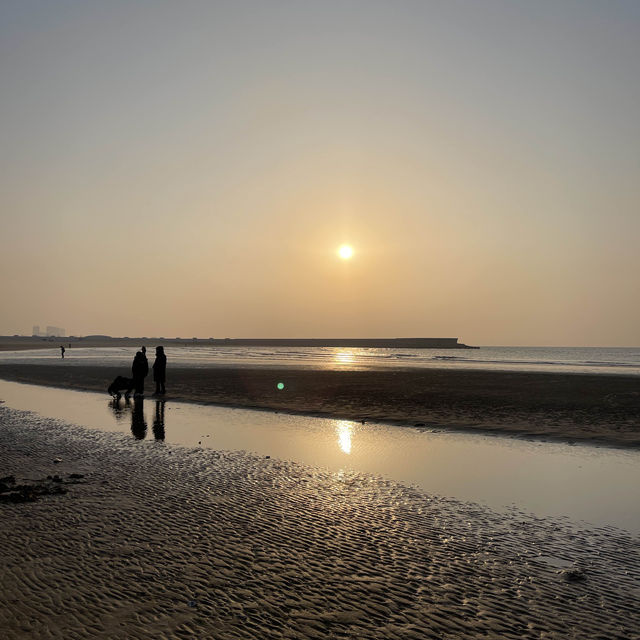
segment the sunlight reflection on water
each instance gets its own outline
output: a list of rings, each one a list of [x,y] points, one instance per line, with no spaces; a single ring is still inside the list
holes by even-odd
[[[640,484],[640,451],[583,446],[453,432],[432,432],[411,428],[319,418],[146,399],[115,401],[103,395],[18,384],[0,380],[0,397],[9,407],[34,411],[42,415],[96,429],[128,433],[143,446],[181,445],[222,450],[242,450],[337,471],[352,470],[386,477],[429,493],[487,504],[494,509],[515,506],[538,515],[565,516],[601,525],[608,524],[640,532],[640,511],[637,504],[637,488]]]
[[[351,441],[353,428],[352,423],[348,421],[341,420],[336,422],[336,431],[338,435],[338,441],[340,449],[346,454],[350,454],[352,445]]]
[[[354,364],[355,360],[354,352],[350,350],[338,349],[333,356],[334,362],[339,365],[350,365]]]

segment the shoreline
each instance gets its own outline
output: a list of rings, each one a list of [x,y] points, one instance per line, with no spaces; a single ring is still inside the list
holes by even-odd
[[[457,430],[631,448],[640,447],[640,391],[636,377],[586,374],[526,373],[426,369],[338,371],[285,368],[214,367],[203,369],[171,367],[168,372],[166,400],[283,412],[294,414],[383,423],[429,429]],[[104,392],[111,381],[123,371],[120,367],[64,366],[60,365],[0,364],[0,378],[16,382],[84,391]],[[146,381],[146,396],[151,397],[154,384],[149,376]],[[278,381],[284,384],[283,391],[276,388]]]
[[[3,579],[0,588],[0,625],[9,640],[30,637],[71,638],[108,637],[113,639],[179,637],[290,639],[344,637],[399,639],[431,637],[568,637],[578,629],[583,637],[633,637],[640,623],[635,577],[640,569],[635,536],[614,527],[590,527],[553,518],[539,518],[514,509],[502,514],[478,504],[428,495],[381,478],[350,472],[337,473],[244,453],[174,447],[86,429],[0,406],[0,455],[5,473],[24,485],[55,482],[61,491],[21,503],[0,501],[0,534],[3,538]]]

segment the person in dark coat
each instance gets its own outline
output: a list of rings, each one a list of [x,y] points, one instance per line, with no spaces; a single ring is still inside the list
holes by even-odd
[[[162,346],[158,346],[156,349],[156,355],[153,367],[153,378],[156,384],[155,394],[165,394],[166,366],[166,356]]]
[[[144,379],[148,373],[148,362],[145,353],[147,349],[143,346],[141,351],[136,353],[132,366],[132,376],[134,384],[134,390],[135,388],[134,397],[139,396],[144,394]]]

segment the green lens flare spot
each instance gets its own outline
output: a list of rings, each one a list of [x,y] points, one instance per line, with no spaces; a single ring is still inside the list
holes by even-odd
[[[283,390],[285,386],[283,382],[278,382],[277,385],[276,384],[278,390]]]

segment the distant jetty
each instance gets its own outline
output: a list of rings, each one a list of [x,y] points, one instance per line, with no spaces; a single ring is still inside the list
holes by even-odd
[[[458,338],[400,338],[360,339],[356,338],[322,339],[308,338],[296,339],[248,339],[239,338],[221,340],[217,339],[205,341],[216,346],[237,346],[302,347],[329,347],[352,348],[410,348],[433,349],[468,349],[477,348],[458,342]]]
[[[0,336],[0,350],[44,348],[50,343],[74,346],[94,347],[137,346],[142,344],[187,345],[226,347],[296,347],[301,348],[314,347],[361,348],[413,349],[475,349],[480,348],[460,343],[457,338],[252,338],[206,338],[126,337],[113,337],[101,334],[82,336],[70,336],[62,338],[23,336]]]

